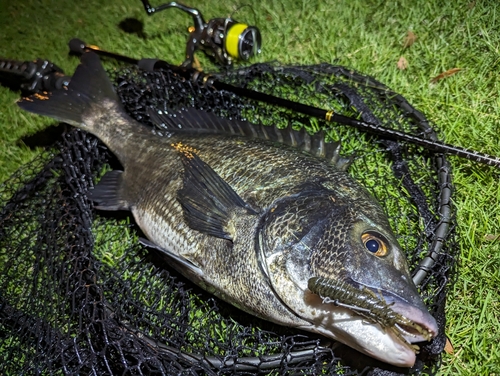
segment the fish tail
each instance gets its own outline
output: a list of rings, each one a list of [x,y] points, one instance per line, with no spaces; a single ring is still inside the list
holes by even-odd
[[[43,93],[37,94],[24,98],[17,103],[23,109],[41,115],[47,116],[83,129],[95,134],[100,132],[95,128],[98,122],[95,121],[95,113],[106,114],[112,108],[120,108],[119,99],[114,90],[113,86],[104,69],[97,54],[91,52],[87,52],[82,56],[81,61],[69,83],[68,87],[49,93]]]

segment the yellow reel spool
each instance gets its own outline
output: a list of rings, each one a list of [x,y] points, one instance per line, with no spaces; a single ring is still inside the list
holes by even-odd
[[[232,57],[236,59],[240,59],[239,47],[240,43],[240,38],[242,34],[248,27],[248,25],[243,23],[236,23],[230,27],[227,33],[225,40],[225,47],[228,54]]]

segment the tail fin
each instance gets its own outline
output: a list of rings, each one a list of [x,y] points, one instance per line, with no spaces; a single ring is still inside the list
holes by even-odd
[[[118,97],[97,55],[92,52],[87,52],[82,56],[80,65],[77,68],[67,88],[62,89],[49,94],[38,94],[25,98],[17,103],[23,109],[40,115],[44,115],[75,126],[84,127],[83,121],[83,117],[86,112],[91,109],[92,105],[99,103],[106,99],[116,103],[120,103]]]

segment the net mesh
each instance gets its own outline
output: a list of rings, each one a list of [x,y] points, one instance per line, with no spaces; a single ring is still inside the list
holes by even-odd
[[[158,252],[143,248],[138,241],[140,231],[128,213],[97,213],[85,193],[106,170],[117,166],[117,161],[98,140],[82,131],[67,128],[57,143],[29,165],[25,166],[0,187],[0,374],[115,374],[128,375],[157,374],[210,375],[271,373],[280,374],[387,375],[437,373],[444,344],[444,307],[448,283],[454,276],[458,249],[455,239],[450,170],[444,155],[430,154],[418,147],[377,138],[339,124],[329,124],[292,111],[246,99],[187,80],[168,70],[148,72],[129,67],[112,72],[117,91],[130,115],[151,127],[146,108],[169,109],[192,107],[207,109],[221,116],[281,127],[305,127],[312,132],[325,128],[329,139],[342,141],[343,154],[356,156],[349,172],[375,195],[387,212],[391,223],[406,254],[424,300],[439,323],[440,335],[422,348],[413,369],[399,369],[366,357],[344,345],[255,318],[211,296],[172,270]],[[300,66],[281,66],[277,64],[258,64],[251,67],[214,74],[218,80],[323,108],[432,139],[438,139],[427,120],[402,97],[375,80],[342,67],[328,65]]]

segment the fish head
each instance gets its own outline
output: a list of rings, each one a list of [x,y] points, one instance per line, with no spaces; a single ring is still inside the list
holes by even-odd
[[[410,275],[406,259],[383,211],[379,204],[368,194],[360,196],[354,201],[335,191],[321,186],[316,186],[275,201],[266,212],[259,227],[258,242],[260,262],[274,292],[288,309],[308,324],[301,328],[336,339],[372,357],[397,366],[410,367],[415,363],[415,343],[429,340],[437,335],[437,324],[426,308]],[[309,280],[319,277],[338,286],[332,296],[325,296],[317,291],[311,291],[308,287]]]

